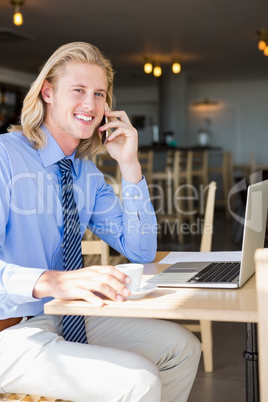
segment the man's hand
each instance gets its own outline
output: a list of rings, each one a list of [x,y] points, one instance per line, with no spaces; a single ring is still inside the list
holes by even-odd
[[[129,278],[123,273],[112,266],[93,266],[71,271],[59,271],[49,270],[44,272],[36,283],[33,292],[33,296],[37,298],[52,297],[65,300],[85,300],[96,306],[103,306],[104,302],[102,298],[95,293],[98,293],[112,300],[119,301],[123,301],[125,296],[126,297],[130,295],[130,291],[125,285],[130,282]]]
[[[138,134],[136,129],[132,125],[125,111],[111,111],[107,109],[104,114],[109,118],[109,122],[99,128],[101,132],[109,129],[113,131],[106,141],[106,147],[111,157],[117,161],[120,167],[123,179],[129,182],[137,183],[142,180],[142,176],[141,167],[139,163],[137,154],[138,148]]]

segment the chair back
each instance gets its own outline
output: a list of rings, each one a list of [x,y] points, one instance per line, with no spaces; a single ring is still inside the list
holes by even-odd
[[[208,191],[206,204],[204,218],[204,222],[202,235],[200,249],[201,252],[207,252],[211,251],[213,232],[214,213],[215,205],[216,184],[217,183],[213,181],[209,184],[208,189]]]
[[[165,171],[171,171],[173,167],[174,155],[174,150],[168,150],[166,153],[166,162]]]
[[[107,243],[100,239],[96,239],[96,235],[92,241],[90,238],[91,232],[87,229],[85,233],[81,242],[82,251],[82,255],[85,256],[100,255],[101,257],[101,265],[110,265],[110,261],[109,247]]]
[[[205,187],[206,187],[208,183],[208,152],[206,151],[195,151],[193,152],[192,163],[192,177],[202,179],[198,181]]]
[[[138,158],[141,166],[142,172],[144,176],[146,179],[147,185],[149,185],[152,183],[153,163],[153,150],[150,150],[147,152],[138,151]]]
[[[173,164],[174,186],[174,190],[176,190],[182,182],[186,182],[190,184],[191,182],[192,176],[192,172],[193,152],[191,151],[180,151],[176,150],[174,154]]]
[[[99,170],[103,173],[105,180],[108,184],[112,185],[114,190],[115,194],[119,195],[121,190],[121,174],[119,166],[117,162],[108,154],[98,154],[97,156],[96,154],[96,159],[95,163]]]

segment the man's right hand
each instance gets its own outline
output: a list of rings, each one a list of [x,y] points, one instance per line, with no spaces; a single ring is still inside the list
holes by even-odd
[[[85,300],[96,306],[102,306],[105,304],[101,295],[115,301],[123,301],[125,297],[129,296],[130,292],[126,285],[130,280],[125,274],[119,271],[114,266],[92,266],[76,270],[68,271],[63,271],[49,270],[44,272],[37,281],[33,290],[33,297],[37,298],[52,297],[64,300]]]

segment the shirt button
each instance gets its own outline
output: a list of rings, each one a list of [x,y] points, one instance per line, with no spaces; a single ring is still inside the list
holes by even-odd
[[[141,232],[141,235],[144,235],[144,232]]]
[[[125,194],[126,197],[129,197],[130,194],[127,192]]]
[[[138,199],[138,195],[136,195],[135,194],[134,199]]]

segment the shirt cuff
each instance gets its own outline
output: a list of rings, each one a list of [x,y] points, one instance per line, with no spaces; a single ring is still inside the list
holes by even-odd
[[[38,301],[41,299],[34,298],[32,294],[33,293],[33,289],[36,283],[39,278],[45,271],[44,269],[32,268],[31,269],[17,266],[11,265],[9,274],[7,271],[8,278],[6,278],[7,282],[6,291],[11,297],[13,301],[19,304],[31,301]]]
[[[124,205],[124,206],[127,210],[131,212],[135,212],[143,210],[145,205],[150,199],[150,197],[146,181],[144,177],[144,175],[142,179],[138,184],[137,182],[137,184],[125,181],[126,180],[122,179],[122,197]]]

